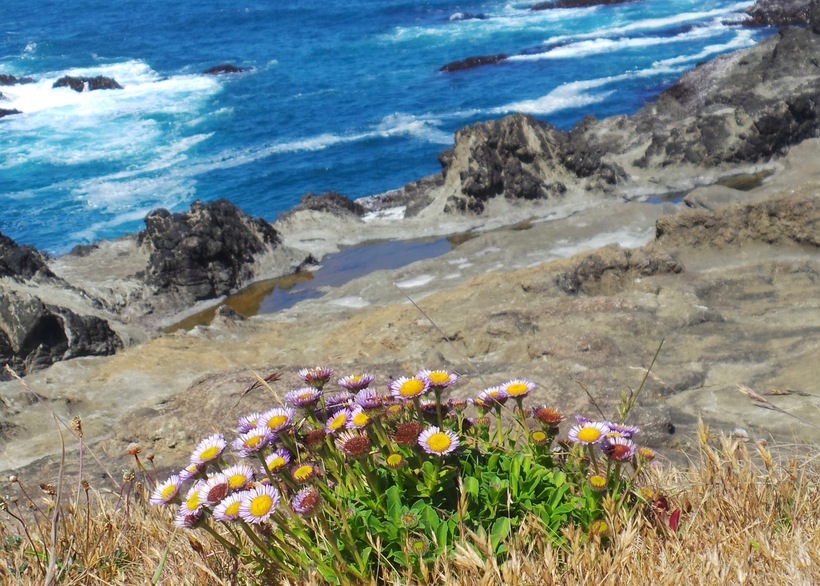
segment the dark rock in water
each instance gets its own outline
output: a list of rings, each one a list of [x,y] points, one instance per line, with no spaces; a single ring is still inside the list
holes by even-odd
[[[121,339],[113,332],[106,321],[94,316],[81,316],[68,309],[45,304],[38,298],[30,295],[0,290],[0,365],[8,365],[20,375],[49,366],[55,362],[81,356],[101,356],[113,354],[123,346]]]
[[[556,278],[555,285],[568,294],[609,295],[619,292],[634,282],[636,278],[662,274],[679,273],[684,272],[684,267],[670,255],[664,252],[654,252],[643,249],[624,249],[613,244],[583,258],[581,262],[571,270],[560,274]]]
[[[486,14],[480,13],[473,14],[475,13],[456,12],[449,17],[450,21],[482,20],[489,18]]]
[[[487,200],[500,195],[510,199],[537,200],[563,195],[567,189],[561,178],[590,178],[604,189],[626,175],[618,166],[603,163],[603,153],[598,147],[586,142],[581,132],[567,133],[531,117],[518,114],[496,120],[473,125],[456,132],[454,149],[446,151],[439,156],[446,184],[458,183],[461,194],[450,196],[444,211],[482,213]]]
[[[33,83],[35,80],[29,77],[18,78],[12,75],[4,74],[0,74],[0,86],[9,86],[13,85]]]
[[[20,114],[23,113],[18,110],[14,109],[4,109],[0,108],[0,118],[7,116],[16,114]]]
[[[0,277],[9,277],[17,281],[24,281],[29,280],[36,276],[49,277],[55,276],[46,264],[47,256],[30,246],[20,246],[15,241],[0,233]]]
[[[325,212],[337,215],[348,215],[352,214],[358,217],[364,216],[365,211],[364,206],[345,196],[336,192],[327,192],[319,195],[312,193],[308,193],[304,195],[299,205],[284,214],[290,214],[297,211],[304,210],[309,210]]]
[[[556,0],[552,1],[539,3],[531,7],[531,10],[536,11],[566,8],[580,8],[596,6],[613,5],[625,3],[633,1],[634,0]]]
[[[82,77],[64,76],[59,79],[53,84],[52,88],[69,87],[77,92],[100,90],[117,89],[123,89],[121,85],[115,80],[104,76],[88,77]]]
[[[745,12],[751,17],[743,21],[743,25],[748,27],[771,26],[778,26],[794,24],[808,24],[810,20],[810,12],[820,3],[809,0],[759,0]]]
[[[146,282],[161,292],[174,294],[181,303],[215,298],[233,292],[253,276],[256,257],[273,249],[279,242],[278,234],[265,220],[250,217],[225,199],[205,204],[196,200],[188,213],[172,214],[166,209],[153,210],[145,219],[146,229],[139,233],[138,242],[148,250],[150,254]]]
[[[225,63],[211,67],[203,71],[203,74],[212,75],[232,74],[245,72],[249,70],[229,63]]]
[[[820,34],[820,1],[816,1],[813,6],[810,13],[810,26],[812,31],[816,34]]]
[[[496,54],[498,55],[493,55],[473,57],[458,61],[451,62],[441,67],[439,71],[446,72],[451,72],[458,71],[499,63],[508,57],[504,54]]]

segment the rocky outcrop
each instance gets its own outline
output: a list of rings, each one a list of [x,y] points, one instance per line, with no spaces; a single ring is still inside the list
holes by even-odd
[[[441,67],[439,71],[444,72],[452,72],[475,68],[481,66],[495,64],[505,60],[508,57],[504,54],[471,57],[461,60],[448,63]]]
[[[23,113],[18,110],[14,109],[4,109],[0,108],[0,118],[11,115]]]
[[[280,217],[285,217],[299,211],[304,210],[318,211],[332,214],[338,216],[352,215],[358,217],[364,216],[365,211],[364,207],[359,203],[337,192],[328,192],[321,194],[307,193],[302,198],[301,202],[289,211],[283,213]]]
[[[765,26],[779,26],[795,24],[808,24],[812,9],[817,7],[820,3],[807,0],[759,0],[745,12],[751,17],[743,21],[743,25],[752,27]]]
[[[684,266],[667,253],[640,249],[635,250],[625,249],[618,246],[610,246],[601,249],[585,257],[573,269],[558,274],[555,279],[556,286],[566,293],[573,294],[583,293],[589,295],[609,295],[619,292],[634,282],[636,278],[665,274],[676,274],[684,271]]]
[[[59,79],[53,84],[52,88],[69,87],[77,92],[116,89],[123,89],[121,85],[115,80],[111,78],[103,76],[89,77],[64,76]]]
[[[238,66],[228,63],[213,66],[203,71],[203,74],[210,75],[217,75],[232,74],[241,73],[249,70]]]
[[[9,86],[13,85],[33,83],[34,81],[31,77],[26,77],[18,78],[13,75],[5,74],[0,74],[0,86]]]
[[[149,264],[145,278],[146,282],[158,292],[175,297],[180,304],[219,297],[232,292],[253,277],[256,256],[273,249],[280,241],[276,232],[265,220],[250,217],[226,200],[219,200],[206,204],[196,201],[188,213],[172,214],[166,209],[154,210],[145,219],[146,229],[138,235],[139,243],[150,252]]]
[[[12,239],[0,233],[0,277],[9,277],[17,281],[30,280],[36,276],[49,277],[55,277],[46,264],[47,258],[44,254],[29,246],[20,246]]]
[[[779,245],[791,243],[820,248],[820,202],[816,195],[786,197],[732,206],[722,206],[713,211],[700,209],[683,211],[677,214],[661,217],[656,224],[656,237],[661,245],[678,247],[683,246],[694,247],[736,245],[753,241]]]
[[[592,177],[601,188],[616,183],[623,174],[622,170],[603,161],[602,152],[577,133],[568,133],[528,116],[513,115],[501,119],[473,125],[456,132],[454,149],[440,154],[446,185],[454,186],[456,192],[447,199],[445,211],[482,213],[488,200],[497,196],[513,199],[536,200],[560,196],[566,192],[565,181]]]

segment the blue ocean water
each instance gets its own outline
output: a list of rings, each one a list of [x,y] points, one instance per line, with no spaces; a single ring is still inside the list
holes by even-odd
[[[58,255],[77,245],[140,230],[145,213],[159,206],[182,212],[195,199],[227,198],[251,214],[272,220],[308,192],[335,190],[354,198],[379,193],[440,170],[435,154],[451,145],[456,128],[516,111],[528,113],[567,129],[587,113],[602,116],[634,112],[699,61],[755,43],[766,31],[747,30],[737,24],[749,3],[726,0],[639,0],[615,6],[531,12],[534,1],[507,2],[492,0],[404,0],[196,1],[6,0],[0,25],[0,73],[34,77],[34,84],[1,87],[0,107],[24,112],[0,120],[0,233]],[[78,93],[68,88],[52,89],[53,82],[65,74],[114,77],[125,89]],[[512,56],[504,63],[451,73],[438,71],[447,62],[500,52]],[[245,74],[203,76],[205,68],[227,62],[250,69]]]

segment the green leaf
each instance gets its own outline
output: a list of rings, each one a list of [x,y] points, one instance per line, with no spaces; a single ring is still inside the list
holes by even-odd
[[[401,525],[402,513],[402,508],[401,491],[397,485],[392,485],[384,493],[387,500],[387,511],[389,519],[397,526]]]
[[[475,477],[469,476],[463,479],[464,492],[472,499],[477,500],[479,495],[479,482]]]
[[[501,543],[508,538],[511,531],[511,523],[509,518],[505,517],[499,517],[494,522],[490,531],[490,534],[493,550],[496,551]]]

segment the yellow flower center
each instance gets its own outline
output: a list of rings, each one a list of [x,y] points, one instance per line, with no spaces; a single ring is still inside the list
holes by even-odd
[[[364,426],[370,421],[370,417],[364,413],[360,412],[355,414],[352,421],[355,426],[360,427]]]
[[[268,420],[267,425],[271,430],[278,430],[288,422],[288,417],[285,415],[274,415]]]
[[[580,441],[589,443],[594,442],[600,439],[602,435],[600,430],[594,427],[585,427],[578,431],[577,436]]]
[[[190,511],[195,511],[199,506],[199,493],[197,492],[192,495],[187,499],[186,504],[186,508]]]
[[[392,454],[387,457],[386,462],[390,467],[396,467],[402,464],[404,458],[399,454]]]
[[[339,429],[344,426],[347,421],[348,416],[345,412],[341,412],[332,419],[328,425],[328,429],[335,431]]]
[[[515,383],[510,385],[506,387],[506,392],[509,396],[514,397],[521,395],[526,394],[529,390],[527,385],[520,383]]]
[[[309,465],[302,465],[294,471],[293,475],[294,479],[300,482],[306,481],[311,477],[313,473],[313,468]]]
[[[427,441],[427,446],[434,452],[441,453],[447,450],[452,445],[452,439],[447,434],[440,432],[430,435]]]
[[[234,474],[228,478],[228,484],[231,489],[236,489],[242,487],[247,481],[246,475],[241,474]]]
[[[352,375],[349,380],[351,384],[358,384],[362,379],[363,378],[359,375]]]
[[[259,445],[262,439],[262,436],[252,436],[246,439],[244,443],[244,447],[249,448],[253,448]]]
[[[606,485],[606,479],[599,475],[594,475],[589,478],[589,485],[596,489],[603,489]]]
[[[225,510],[225,515],[229,517],[234,517],[238,515],[241,502],[237,500],[229,505]]]
[[[268,465],[269,471],[273,472],[277,471],[283,468],[286,464],[285,460],[282,456],[278,456],[271,460],[271,461]]]
[[[215,446],[210,446],[201,452],[199,456],[202,461],[208,461],[214,459],[219,453],[219,447]]]
[[[311,399],[315,396],[314,395],[313,393],[306,392],[299,394],[298,399],[301,401],[306,401]]]
[[[253,498],[249,506],[249,511],[252,516],[257,517],[261,517],[268,513],[272,507],[273,503],[273,499],[267,494],[263,494]]]
[[[424,389],[424,384],[420,379],[413,378],[403,383],[399,390],[399,394],[403,397],[407,397],[411,398],[420,395]]]
[[[428,377],[432,385],[442,385],[447,383],[451,380],[447,373],[439,371],[435,371],[430,373]]]
[[[172,484],[170,484],[162,490],[161,495],[162,499],[165,500],[169,498],[173,495],[177,488],[177,486]]]
[[[546,441],[547,437],[546,433],[542,431],[534,431],[531,436],[534,442],[541,442]]]

